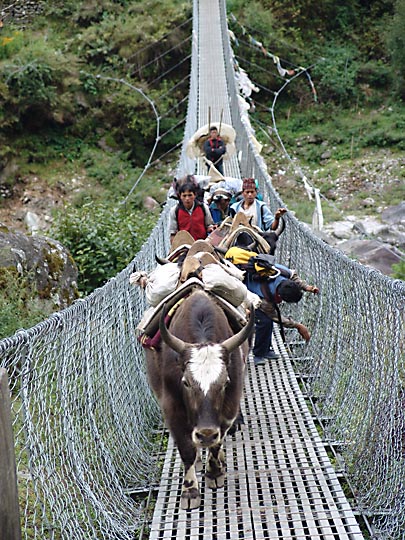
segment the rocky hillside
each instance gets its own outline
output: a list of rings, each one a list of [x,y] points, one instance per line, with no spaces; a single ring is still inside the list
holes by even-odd
[[[393,265],[405,260],[405,155],[386,151],[376,151],[363,154],[361,158],[352,159],[348,161],[333,161],[326,157],[318,168],[304,170],[312,186],[320,188],[323,214],[325,219],[322,231],[316,232],[323,240],[360,262],[377,269],[388,276],[393,274]],[[314,200],[310,201],[301,180],[288,172],[288,168],[277,159],[269,157],[272,165],[272,178],[273,184],[289,208],[293,208],[300,199],[299,207],[307,206],[311,214],[315,208]],[[333,181],[329,175],[333,168]]]

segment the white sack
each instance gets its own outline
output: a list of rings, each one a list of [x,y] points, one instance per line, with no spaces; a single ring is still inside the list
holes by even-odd
[[[147,301],[151,306],[155,306],[176,289],[180,275],[180,270],[177,263],[169,263],[159,266],[150,274],[148,283],[145,290]]]
[[[207,264],[202,271],[202,279],[206,290],[218,295],[228,301],[237,308],[247,297],[247,288],[241,281],[227,273],[219,264]]]

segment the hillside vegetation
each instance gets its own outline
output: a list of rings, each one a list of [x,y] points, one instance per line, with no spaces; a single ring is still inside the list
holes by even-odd
[[[58,191],[63,202],[54,208],[49,234],[66,245],[80,269],[79,287],[84,295],[101,285],[129,263],[155,224],[160,209],[145,212],[144,199],[149,194],[162,205],[172,179],[184,127],[187,104],[192,6],[189,1],[58,0],[44,4],[44,10],[23,24],[6,16],[0,35],[0,210],[11,211],[20,204],[25,185],[40,184],[42,190]],[[404,126],[405,64],[404,52],[405,0],[369,2],[354,0],[316,2],[312,0],[249,1],[235,0],[227,2],[230,28],[237,39],[233,45],[237,61],[260,91],[251,95],[255,108],[250,117],[264,148],[270,172],[298,163],[318,187],[327,192],[338,211],[346,211],[334,189],[340,166],[351,169],[365,156],[379,156],[377,161],[405,156]],[[300,219],[308,220],[307,206],[297,177],[296,187],[277,185],[284,200]],[[283,67],[293,72],[303,66],[309,69],[276,94],[284,84],[272,58],[278,56]],[[403,181],[380,192],[382,206],[404,200]],[[272,112],[273,103],[278,133],[290,156],[286,156],[274,131]],[[16,329],[28,320],[17,310]],[[157,114],[160,122],[160,141],[155,149]],[[149,159],[152,165],[142,174]],[[403,179],[403,168],[396,174]],[[18,294],[18,286],[9,289]]]

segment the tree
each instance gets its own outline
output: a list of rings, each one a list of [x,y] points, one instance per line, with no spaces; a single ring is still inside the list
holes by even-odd
[[[395,7],[395,12],[391,24],[387,30],[387,45],[391,55],[392,67],[395,72],[395,76],[397,83],[397,91],[402,98],[405,97],[405,57],[404,53],[405,47],[405,35],[404,31],[405,25],[405,0],[397,0]]]

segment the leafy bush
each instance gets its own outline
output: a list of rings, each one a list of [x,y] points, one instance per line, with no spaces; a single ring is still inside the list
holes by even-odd
[[[317,91],[322,101],[333,101],[338,104],[343,105],[350,105],[359,95],[357,84],[358,73],[360,65],[357,51],[351,46],[334,43],[328,43],[326,47],[321,51],[324,61],[319,63],[314,66],[312,71],[313,75],[317,81]]]
[[[0,60],[9,58],[18,52],[22,48],[24,40],[23,39],[23,32],[15,30],[11,32],[3,31],[1,35],[0,42]]]
[[[66,207],[65,212],[57,215],[52,231],[50,235],[58,240],[69,249],[79,269],[79,291],[89,293],[94,289],[101,286],[125,267],[133,258],[156,223],[158,215],[154,213],[146,214],[140,211],[129,211],[126,206],[115,206],[107,201],[99,203],[89,201],[80,208]]]
[[[75,64],[74,60],[59,50],[54,49],[43,37],[33,37],[30,40],[26,39],[23,46],[17,54],[0,63],[0,81],[8,91],[2,97],[3,105],[7,111],[5,115],[6,120],[12,116],[14,122],[39,126],[44,125],[52,116],[52,111],[61,108],[71,112],[73,99],[64,99],[64,93],[66,86],[70,86],[70,92],[75,90],[74,78]]]
[[[391,277],[405,281],[405,261],[402,261],[398,263],[393,265],[392,268],[393,272]]]
[[[386,33],[387,45],[390,51],[393,66],[395,74],[396,87],[398,92],[401,97],[405,97],[405,57],[404,53],[405,47],[405,36],[404,32],[405,22],[405,0],[397,0],[395,4],[395,13],[387,29]]]

